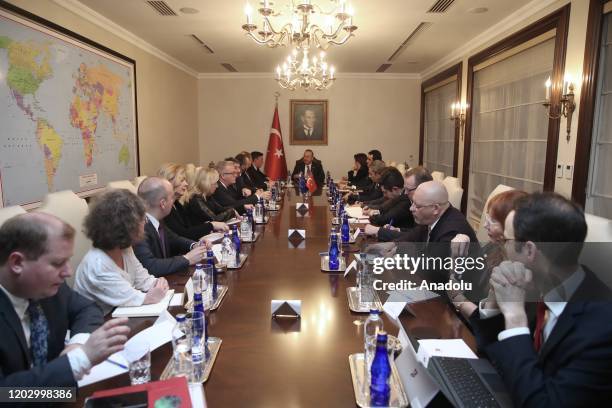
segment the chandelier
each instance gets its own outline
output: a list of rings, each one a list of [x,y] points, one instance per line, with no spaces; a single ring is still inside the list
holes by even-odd
[[[321,48],[325,50],[331,45],[341,45],[347,42],[357,28],[353,23],[353,8],[346,5],[346,0],[326,0],[331,3],[328,11],[317,4],[313,4],[312,0],[291,0],[286,11],[281,11],[281,7],[276,7],[275,2],[267,0],[258,1],[259,7],[257,11],[262,21],[256,25],[252,17],[253,9],[248,2],[245,7],[246,23],[242,27],[257,44],[264,44],[273,48],[283,45],[291,45],[298,48],[305,49]],[[283,18],[284,12],[284,25],[278,26]]]
[[[325,60],[325,53],[321,51],[318,59],[315,55],[310,62],[308,55],[308,50],[304,49],[299,52],[295,48],[282,66],[277,66],[276,71],[276,79],[280,86],[285,89],[294,90],[300,87],[307,91],[311,89],[322,90],[329,88],[335,80],[334,74],[335,70],[334,66],[329,66]],[[301,51],[301,58],[298,57]]]

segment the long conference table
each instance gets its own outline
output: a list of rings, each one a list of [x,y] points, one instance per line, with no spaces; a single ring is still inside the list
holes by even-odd
[[[257,227],[261,235],[254,244],[243,244],[243,252],[249,256],[241,269],[227,271],[219,276],[219,283],[228,286],[228,292],[218,309],[208,314],[210,335],[222,338],[222,344],[208,381],[203,385],[207,407],[355,407],[355,400],[348,360],[350,354],[363,352],[363,326],[368,314],[352,313],[348,307],[346,288],[355,285],[354,272],[345,278],[342,273],[327,273],[320,270],[320,253],[327,250],[332,215],[328,208],[326,195],[319,192],[308,198],[309,210],[304,217],[296,212],[296,204],[304,200],[292,189],[287,189],[279,211],[272,213],[268,224]],[[418,338],[461,338],[475,351],[475,340],[467,328],[447,303],[439,298],[411,305],[416,316],[405,313],[399,316],[404,328]],[[299,323],[299,331],[284,329],[271,319],[271,299],[300,299],[302,303],[302,316]],[[130,385],[128,375],[124,374],[80,389],[76,405],[83,406],[83,401],[95,391]],[[172,345],[168,343],[152,352],[151,380],[158,380],[172,354]],[[294,248],[288,239],[288,228],[306,229],[305,248]],[[180,293],[191,274],[191,270],[168,277],[170,286]],[[131,318],[129,324],[134,334],[152,325],[156,318]],[[396,336],[398,329],[385,318],[385,329]],[[173,307],[168,310],[173,314],[184,312],[183,307]],[[364,245],[366,240],[361,237],[357,244]]]

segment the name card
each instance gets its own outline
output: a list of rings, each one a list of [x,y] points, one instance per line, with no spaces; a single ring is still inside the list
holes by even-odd
[[[301,315],[301,300],[273,299],[275,300],[271,300],[271,314],[273,318],[299,318]]]

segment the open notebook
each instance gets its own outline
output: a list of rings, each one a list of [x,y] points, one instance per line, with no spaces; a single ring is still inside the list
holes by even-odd
[[[159,303],[137,306],[123,307],[119,307],[114,310],[111,317],[143,317],[158,316],[165,311],[168,307],[171,299],[175,291],[171,289],[167,292],[165,297]]]

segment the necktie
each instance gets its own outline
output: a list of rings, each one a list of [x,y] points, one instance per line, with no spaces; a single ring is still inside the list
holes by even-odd
[[[165,230],[161,222],[158,228],[158,232],[160,241],[160,244],[162,251],[163,258],[167,258],[166,247]]]
[[[431,226],[428,226],[427,231],[427,241],[425,242],[429,243],[430,239],[431,230]]]
[[[537,302],[536,315],[536,325],[534,333],[534,347],[537,353],[539,352],[544,342],[544,337],[543,332],[548,316],[548,310],[544,302],[541,300]]]
[[[30,348],[33,364],[35,366],[43,366],[47,361],[47,342],[49,331],[48,322],[41,305],[38,301],[30,301],[27,311],[30,319]]]
[[[307,168],[306,172],[307,176],[310,176],[311,174],[311,165],[307,165]]]

